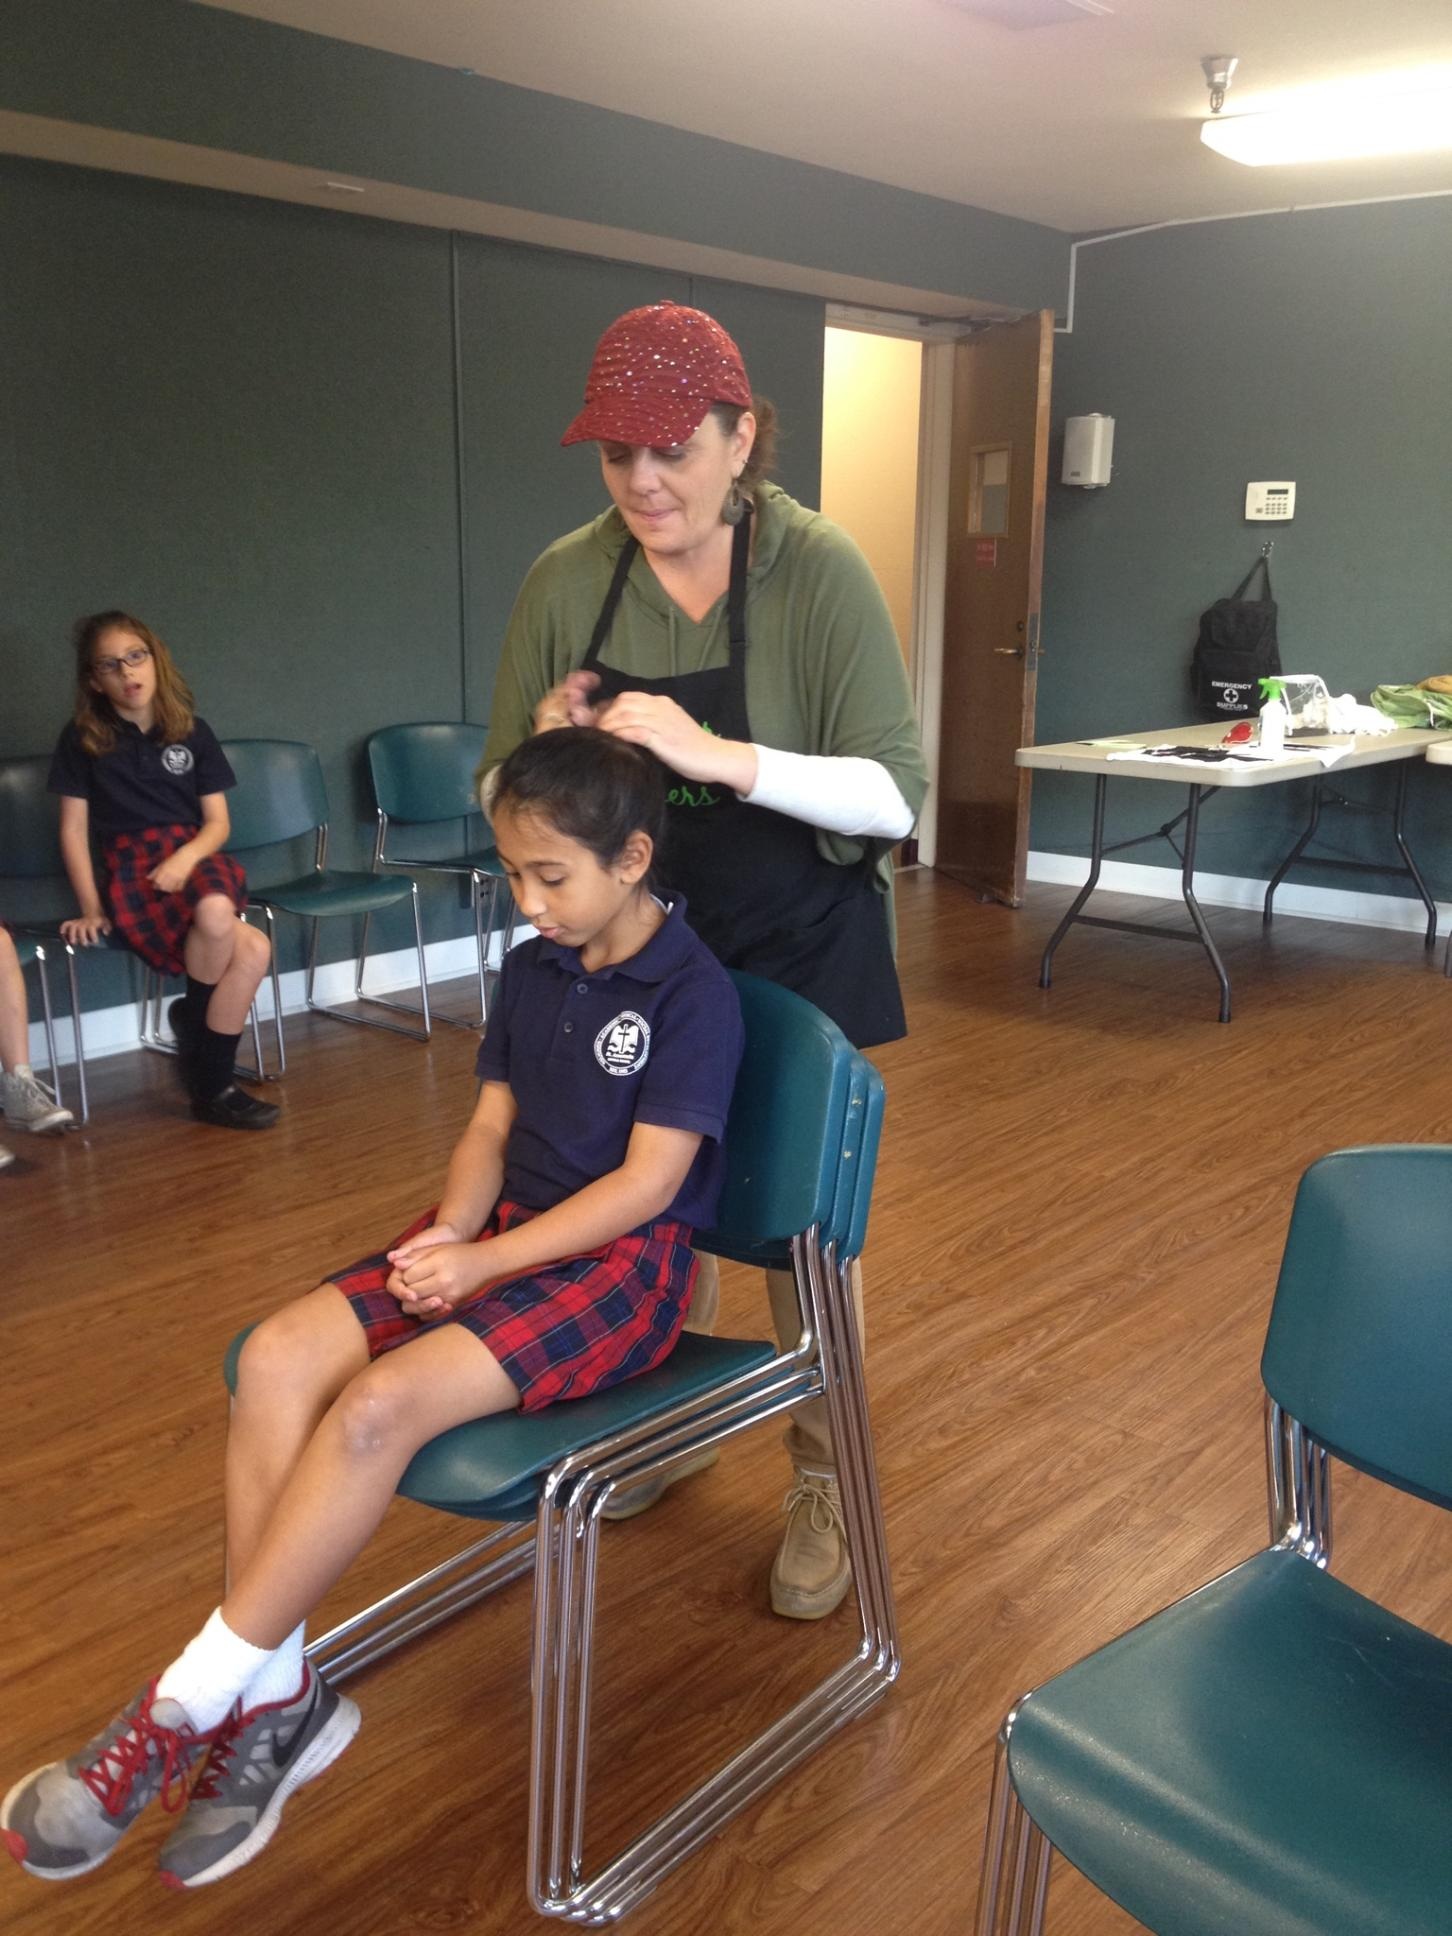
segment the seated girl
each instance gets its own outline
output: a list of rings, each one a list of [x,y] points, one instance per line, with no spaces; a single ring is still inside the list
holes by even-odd
[[[696,1280],[691,1231],[713,1220],[724,1173],[723,1131],[743,1042],[739,1007],[729,978],[685,923],[683,900],[666,907],[650,893],[651,865],[666,813],[663,774],[652,754],[592,728],[569,728],[526,740],[502,766],[492,814],[496,841],[521,912],[539,935],[509,954],[479,1059],[480,1099],[451,1159],[441,1201],[392,1242],[262,1322],[243,1347],[226,1460],[227,1596],[181,1653],[85,1748],[22,1779],[0,1806],[0,1833],[29,1873],[58,1880],[95,1869],[154,1796],[183,1815],[159,1854],[163,1879],[176,1888],[207,1884],[238,1870],[267,1844],[288,1794],[328,1766],[352,1740],[360,1715],[303,1657],[304,1621],[375,1530],[411,1457],[427,1440],[468,1419],[585,1395],[656,1366],[676,1344]]]

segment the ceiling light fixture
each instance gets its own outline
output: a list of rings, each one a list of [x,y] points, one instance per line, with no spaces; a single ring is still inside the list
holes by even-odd
[[[1210,91],[1212,117],[1201,124],[1201,141],[1218,153],[1248,166],[1284,165],[1436,151],[1452,148],[1452,77],[1430,77],[1418,83],[1405,75],[1376,86],[1364,82],[1306,94],[1270,110],[1226,116],[1220,112],[1237,61],[1231,56],[1207,56],[1201,62]]]

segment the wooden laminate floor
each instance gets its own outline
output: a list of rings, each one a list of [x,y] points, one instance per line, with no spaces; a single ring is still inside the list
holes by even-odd
[[[1452,1140],[1451,990],[1412,937],[1281,919],[1268,939],[1253,916],[1214,916],[1236,987],[1238,1020],[1218,1027],[1210,972],[1192,950],[1081,930],[1063,947],[1053,992],[1036,988],[1036,956],[1067,892],[1039,888],[1021,913],[983,905],[949,882],[922,872],[901,879],[902,957],[913,1035],[879,1054],[890,1097],[867,1264],[870,1386],[904,1640],[905,1671],[892,1695],[674,1876],[630,1921],[637,1935],[959,1936],[971,1925],[991,1736],[1015,1694],[1264,1542],[1257,1358],[1294,1181],[1317,1154],[1355,1142]],[[159,1057],[134,1055],[97,1065],[92,1126],[61,1141],[30,1139],[0,1184],[5,1249],[0,1785],[80,1742],[174,1652],[218,1598],[223,1345],[238,1326],[389,1235],[429,1201],[471,1097],[472,1037],[442,1029],[428,1048],[319,1020],[294,1022],[284,1124],[255,1139],[193,1126]],[[152,1863],[166,1824],[157,1810],[94,1876],[59,1887],[0,1869],[0,1925],[14,1936],[506,1932],[539,1928],[523,1898],[529,1592],[522,1587],[354,1682],[365,1726],[346,1758],[292,1803],[278,1841],[238,1878],[185,1898],[161,1890]],[[778,1445],[762,1435],[637,1521],[607,1530],[595,1782],[604,1832],[633,1822],[844,1647],[846,1626],[800,1627],[771,1617],[763,1590],[787,1471]],[[1452,1528],[1439,1512],[1338,1472],[1338,1570],[1412,1618],[1452,1635]],[[400,1506],[331,1607],[341,1612],[457,1542],[446,1520]],[[1135,1927],[1059,1864],[1049,1923],[1058,1936],[1106,1936]],[[749,1333],[764,1321],[751,1273],[726,1273],[724,1326]]]

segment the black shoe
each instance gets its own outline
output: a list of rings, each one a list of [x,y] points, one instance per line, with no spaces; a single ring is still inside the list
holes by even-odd
[[[198,1121],[221,1127],[253,1130],[271,1128],[281,1113],[278,1105],[265,1103],[248,1094],[234,1083],[230,1083],[210,1099],[193,1098],[192,1114]]]

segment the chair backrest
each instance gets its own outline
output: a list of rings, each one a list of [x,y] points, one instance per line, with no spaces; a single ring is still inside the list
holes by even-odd
[[[1452,1146],[1390,1145],[1342,1150],[1308,1168],[1297,1191],[1262,1360],[1262,1377],[1269,1394],[1333,1454],[1380,1479],[1446,1507],[1452,1503]]]
[[[696,1234],[700,1246],[728,1256],[748,1257],[766,1245],[779,1245],[814,1224],[843,1248],[855,1225],[858,1191],[869,1193],[876,1150],[876,1134],[844,1135],[854,1070],[862,1061],[833,1022],[800,996],[759,978],[732,972],[742,1006],[746,1045],[726,1131],[727,1175],[716,1226]],[[844,1149],[851,1147],[850,1177],[844,1179]]]
[[[33,881],[64,874],[58,831],[58,800],[45,791],[50,762],[48,754],[0,759],[0,876]]]
[[[488,728],[466,722],[420,722],[387,727],[369,736],[367,752],[377,806],[392,819],[413,823],[433,823],[481,812],[473,777],[483,749]]]
[[[228,851],[240,851],[281,843],[308,834],[328,820],[328,803],[319,757],[310,744],[289,741],[248,739],[223,741],[223,750],[236,773],[237,785],[227,795],[231,827]]]

